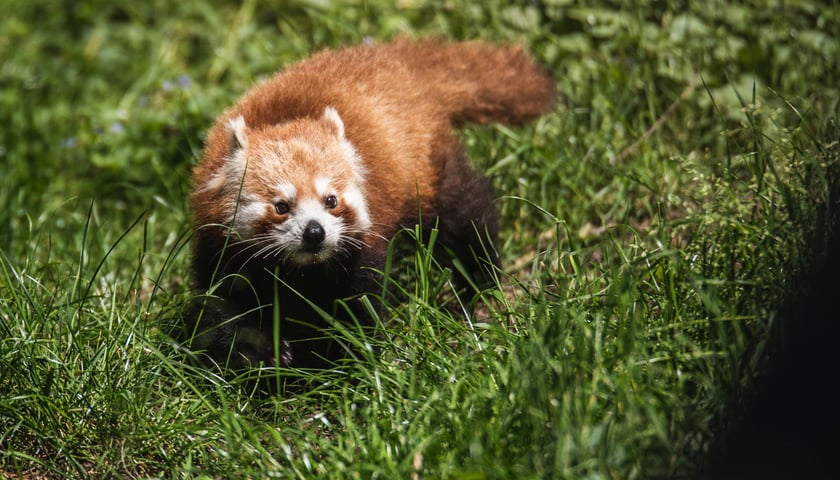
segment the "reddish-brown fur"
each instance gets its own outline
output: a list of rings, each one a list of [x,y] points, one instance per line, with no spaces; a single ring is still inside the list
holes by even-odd
[[[449,43],[439,40],[416,41],[400,39],[387,44],[355,46],[334,51],[323,51],[287,68],[252,89],[220,117],[207,136],[202,160],[194,172],[194,192],[191,199],[195,229],[194,252],[197,286],[206,290],[222,273],[249,272],[287,266],[259,264],[250,270],[240,265],[230,265],[232,254],[225,258],[227,213],[223,205],[232,201],[230,192],[205,187],[222,170],[233,145],[227,123],[240,115],[255,138],[288,137],[296,133],[315,143],[328,134],[329,125],[319,121],[326,107],[334,107],[343,121],[347,140],[354,146],[366,169],[362,192],[367,202],[373,227],[362,239],[367,246],[355,257],[319,273],[331,278],[336,271],[351,270],[336,282],[359,283],[323,295],[324,303],[371,287],[354,274],[364,267],[381,268],[387,241],[400,227],[418,222],[418,206],[426,224],[440,218],[443,239],[448,239],[456,253],[466,243],[474,245],[467,237],[479,227],[495,233],[495,218],[490,204],[492,192],[467,164],[453,128],[468,122],[522,124],[551,110],[554,97],[554,83],[529,58],[521,47],[480,42]],[[305,164],[289,174],[311,177],[315,169],[329,169],[331,165]],[[264,176],[271,176],[272,165],[255,165],[247,167]],[[242,188],[256,190],[264,187],[249,184],[247,175]],[[235,300],[245,311],[253,302]],[[251,191],[256,194],[268,195],[272,192]],[[300,180],[300,188],[306,188],[306,181]],[[353,215],[349,210],[338,214]]]

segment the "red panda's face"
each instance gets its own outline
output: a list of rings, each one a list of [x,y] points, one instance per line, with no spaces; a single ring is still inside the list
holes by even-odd
[[[233,238],[245,256],[242,260],[260,258],[303,265],[326,262],[352,249],[363,246],[361,237],[369,231],[371,224],[363,191],[364,169],[353,147],[344,137],[343,123],[334,109],[328,107],[320,120],[301,120],[293,123],[254,131],[248,130],[241,116],[229,122],[231,147],[226,162],[207,183],[206,188],[217,188],[224,191]]]

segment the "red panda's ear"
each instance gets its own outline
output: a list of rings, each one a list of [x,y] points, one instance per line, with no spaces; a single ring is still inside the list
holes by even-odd
[[[335,127],[338,137],[344,139],[344,124],[337,111],[331,106],[327,106],[324,111],[323,119]]]
[[[240,149],[248,146],[248,140],[246,132],[246,124],[243,116],[239,115],[229,120],[226,125],[226,130],[228,138],[229,153],[232,153]]]

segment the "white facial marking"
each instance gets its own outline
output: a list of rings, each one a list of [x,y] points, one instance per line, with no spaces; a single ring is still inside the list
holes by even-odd
[[[233,226],[235,231],[244,239],[252,238],[255,235],[254,224],[266,214],[267,203],[261,201],[242,198],[233,215]]]
[[[361,191],[361,190],[354,186],[345,191],[342,198],[344,202],[352,208],[356,213],[358,218],[356,226],[359,230],[368,230],[372,225],[364,196]]]
[[[294,184],[286,182],[279,182],[275,187],[276,191],[283,200],[293,200],[296,195],[296,189]]]
[[[317,193],[321,198],[326,196],[330,193],[330,183],[331,183],[329,179],[325,177],[319,177],[315,179],[315,188]]]

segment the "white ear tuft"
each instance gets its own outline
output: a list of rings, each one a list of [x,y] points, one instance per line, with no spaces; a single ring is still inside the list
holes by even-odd
[[[332,106],[327,106],[324,111],[324,115],[323,118],[334,125],[337,130],[338,137],[344,138],[344,124],[341,118],[336,110]]]
[[[242,148],[246,148],[248,145],[248,140],[246,132],[246,124],[243,116],[239,115],[229,120],[226,126],[227,127],[229,151],[232,153]]]

